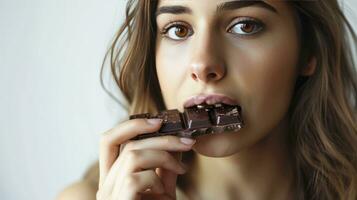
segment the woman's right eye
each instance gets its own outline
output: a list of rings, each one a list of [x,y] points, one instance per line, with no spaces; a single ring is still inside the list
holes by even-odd
[[[176,41],[184,40],[186,39],[193,34],[193,31],[185,25],[180,23],[176,23],[178,22],[170,24],[168,26],[164,28],[164,30],[160,33],[164,36]]]

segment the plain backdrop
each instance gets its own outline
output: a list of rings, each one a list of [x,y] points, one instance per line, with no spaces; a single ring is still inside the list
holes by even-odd
[[[98,143],[99,135],[127,117],[127,113],[114,101],[109,98],[100,86],[99,73],[102,60],[114,33],[123,20],[126,0],[31,0],[0,0],[0,88],[1,92],[0,101],[0,200],[45,200],[54,199],[58,192],[66,186],[82,177],[87,167],[98,159]],[[357,1],[353,0],[343,1],[348,16],[357,11]],[[356,13],[353,17],[349,17],[356,30],[357,26]],[[109,87],[113,82],[106,81]],[[113,86],[112,91],[117,92]]]

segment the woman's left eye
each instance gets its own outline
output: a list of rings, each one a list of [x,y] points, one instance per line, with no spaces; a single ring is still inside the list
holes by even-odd
[[[237,23],[236,23],[228,29],[229,34],[230,33],[237,34],[245,36],[254,34],[262,30],[263,28],[263,24],[260,22],[253,20],[243,20]]]

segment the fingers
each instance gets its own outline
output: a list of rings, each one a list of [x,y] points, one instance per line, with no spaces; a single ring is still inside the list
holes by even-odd
[[[162,168],[172,171],[178,174],[182,174],[185,173],[185,166],[180,162],[174,158],[171,154],[166,151],[156,150],[151,149],[148,149],[144,150],[133,150],[127,153],[125,160],[126,168],[129,172],[135,172],[147,169]]]
[[[187,151],[191,150],[192,146],[195,142],[195,140],[193,139],[183,138],[185,139],[175,136],[162,136],[158,137],[148,138],[144,139],[135,141],[131,141],[127,143],[126,143],[125,147],[123,147],[122,151],[127,151],[139,149],[155,149],[159,150],[176,151]],[[191,143],[187,143],[187,141],[191,141]],[[182,142],[183,139],[186,143]]]
[[[103,200],[107,197],[112,197],[116,195],[122,197],[129,193],[126,192],[122,193],[119,191],[131,191],[133,196],[127,199],[134,199],[138,198],[138,193],[156,193],[160,194],[160,198],[165,197],[159,193],[163,191],[166,193],[170,191],[168,198],[175,196],[175,190],[177,174],[182,174],[186,171],[185,167],[180,158],[181,152],[191,150],[195,140],[191,140],[191,142],[187,143],[187,138],[183,139],[175,136],[163,136],[143,139],[141,140],[129,140],[140,134],[154,132],[158,131],[161,126],[162,120],[146,119],[132,119],[124,122],[103,134],[100,141],[100,176],[98,197]],[[147,188],[152,190],[146,191]]]
[[[177,174],[173,173],[173,172],[163,168],[159,168],[155,170],[157,174],[160,178],[168,195],[170,195],[171,198],[175,199],[175,196],[171,196],[171,194],[176,194],[176,190]],[[170,152],[170,153],[174,158],[180,162],[182,159],[182,153],[180,152]],[[187,168],[186,169],[187,171]]]
[[[119,190],[114,189],[113,194],[116,196],[117,193],[121,193],[117,196],[124,196],[121,194],[126,193],[132,197],[136,195],[138,193],[148,193],[163,194],[164,192],[164,187],[160,179],[157,175],[153,170],[145,170],[143,171],[137,172],[132,174],[128,177],[124,181],[122,186],[120,187],[115,186],[115,188],[125,188],[125,191]]]
[[[157,131],[160,128],[162,121],[161,119],[134,119],[132,120],[128,120],[111,129],[105,133],[104,133],[102,139],[101,137],[101,142],[109,146],[118,145],[140,134],[146,133],[153,132]]]
[[[154,119],[137,119],[133,120],[129,120],[122,123],[108,131],[101,136],[100,143],[100,157],[99,161],[100,167],[100,185],[101,185],[112,165],[118,156],[119,152],[119,146],[123,143],[139,134],[153,132],[157,131],[161,126],[162,120]]]
[[[126,158],[125,153],[133,150],[146,149],[160,150],[171,151],[176,151],[181,152],[190,150],[195,142],[193,139],[191,144],[183,143],[181,142],[180,138],[179,138],[175,136],[161,136],[163,137],[159,137],[149,138],[137,141],[131,141],[127,143],[126,144],[121,153],[121,155],[117,160],[112,166],[112,168],[109,173],[108,176],[113,178],[114,177],[109,174],[117,174],[119,169],[120,168],[116,165],[122,165],[122,163],[126,163],[128,162],[128,158]],[[180,161],[182,160],[180,159],[175,159]],[[123,160],[122,162],[119,160]],[[180,155],[179,157],[176,158],[180,158]]]
[[[186,171],[186,167],[181,162],[176,159],[169,153],[165,151],[157,150],[153,150],[148,149],[144,150],[135,150],[127,151],[120,156],[115,162],[106,179],[102,184],[104,188],[113,188],[114,183],[123,179],[129,174],[137,172],[143,170],[159,168],[162,168],[175,174],[184,174]]]

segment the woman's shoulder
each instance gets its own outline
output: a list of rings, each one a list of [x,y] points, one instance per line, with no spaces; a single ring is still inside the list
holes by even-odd
[[[99,162],[96,162],[90,166],[86,171],[83,176],[82,179],[69,185],[60,192],[56,198],[56,200],[95,200],[96,198],[96,193],[98,189],[99,177]]]
[[[91,165],[84,174],[82,178],[82,179],[90,182],[94,185],[95,185],[96,189],[98,189],[99,179],[99,161],[97,161]]]
[[[89,182],[85,180],[81,180],[74,183],[73,183],[65,188],[57,195],[56,200],[95,200],[96,198],[96,194],[97,190],[93,187],[92,183]]]

